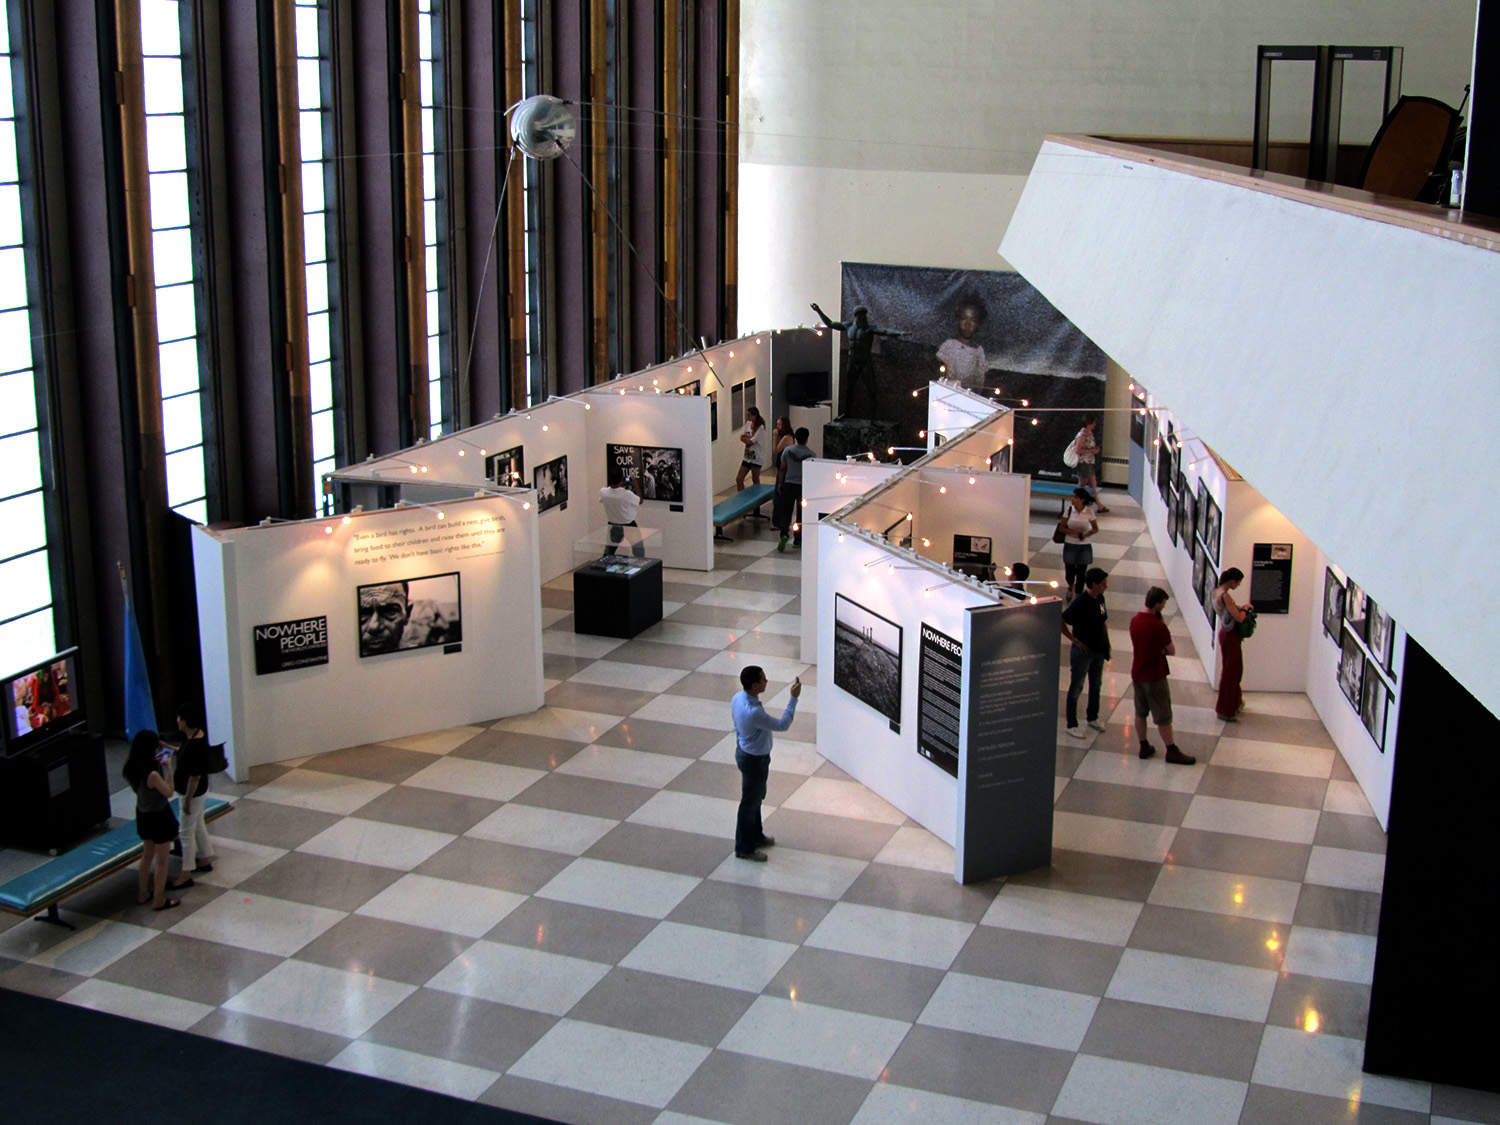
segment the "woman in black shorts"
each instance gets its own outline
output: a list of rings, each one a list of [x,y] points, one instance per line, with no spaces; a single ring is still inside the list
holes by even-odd
[[[156,758],[156,752],[162,744],[155,731],[140,731],[132,740],[128,757],[122,773],[136,794],[136,827],[144,845],[138,873],[138,902],[143,905],[150,900],[156,912],[177,907],[181,901],[166,897],[168,861],[171,845],[178,836],[179,824],[170,804],[173,789]],[[155,873],[154,894],[151,883],[153,869]]]

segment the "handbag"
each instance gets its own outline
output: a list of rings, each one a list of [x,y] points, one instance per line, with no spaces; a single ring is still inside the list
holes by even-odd
[[[1066,542],[1068,523],[1068,517],[1065,511],[1060,517],[1055,527],[1052,537],[1052,542],[1058,544],[1062,544]]]
[[[1077,436],[1067,444],[1065,448],[1062,459],[1065,466],[1071,469],[1075,469],[1078,465],[1079,461],[1077,446]]]
[[[209,744],[205,754],[206,771],[210,774],[225,772],[228,768],[228,763],[223,744]]]
[[[1241,638],[1248,638],[1252,636],[1255,630],[1257,621],[1257,612],[1253,609],[1247,609],[1242,620],[1236,623],[1236,630]]]

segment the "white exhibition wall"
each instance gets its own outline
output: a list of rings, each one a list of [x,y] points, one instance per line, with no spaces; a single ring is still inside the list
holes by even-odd
[[[533,711],[543,704],[538,519],[525,495],[490,495],[444,504],[444,520],[426,508],[404,507],[335,518],[214,531],[195,525],[192,532],[208,727],[224,740],[232,777],[242,782],[254,765]],[[449,654],[441,646],[360,658],[357,587],[457,571],[463,633],[461,651]],[[328,663],[257,676],[253,630],[258,626],[326,616]]]
[[[954,535],[989,536],[992,540],[992,560],[1001,567],[1029,558],[1028,528],[1030,497],[1030,476],[927,466],[918,470],[921,487],[915,522],[920,555],[949,567],[953,561],[953,539]]]
[[[806,427],[809,431],[809,446],[816,456],[822,456],[823,426],[836,417],[837,388],[833,384],[833,354],[840,341],[838,334],[822,328],[780,329],[772,335],[772,349],[771,407],[773,414],[768,416],[768,423],[774,423],[774,416],[787,415],[793,428]],[[808,372],[825,372],[829,374],[831,400],[828,406],[799,407],[789,404],[788,375]]]

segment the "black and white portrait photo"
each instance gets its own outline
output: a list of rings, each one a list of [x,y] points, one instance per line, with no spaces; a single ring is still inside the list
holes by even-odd
[[[487,479],[500,486],[515,487],[525,487],[526,481],[525,475],[523,446],[516,447],[485,457],[485,471]]]
[[[1367,640],[1369,602],[1367,596],[1362,589],[1352,579],[1348,581],[1344,612],[1345,625],[1362,640]]]
[[[1363,649],[1357,637],[1346,622],[1337,677],[1340,688],[1352,707],[1358,711],[1361,705],[1361,692],[1363,667],[1365,661]]]
[[[538,494],[538,514],[566,504],[569,498],[567,457],[564,456],[537,466],[534,472],[533,486]]]
[[[1207,549],[1211,563],[1216,569],[1219,565],[1222,533],[1222,516],[1220,508],[1212,496],[1206,495],[1200,511],[1200,525],[1202,529],[1202,541]]]
[[[620,468],[632,484],[640,482],[642,499],[678,503],[683,502],[683,450],[678,448],[607,444],[607,471]]]
[[[1340,641],[1346,593],[1344,583],[1331,568],[1325,568],[1325,583],[1323,604],[1322,621],[1325,634],[1337,642]]]
[[[1386,721],[1388,712],[1389,691],[1384,681],[1373,667],[1367,667],[1364,672],[1360,712],[1362,723],[1382,753],[1385,748]]]
[[[991,455],[988,462],[990,471],[994,472],[1007,473],[1011,472],[1011,458],[1012,446],[1008,444]]]
[[[1370,599],[1367,602],[1367,645],[1373,658],[1388,673],[1392,671],[1393,659],[1393,638],[1394,628],[1391,616],[1378,607],[1374,600]]]
[[[402,651],[454,644],[462,641],[460,575],[454,572],[358,587],[359,656],[369,657]]]
[[[841,595],[835,594],[834,650],[834,684],[888,718],[894,727],[899,725],[901,714],[901,674],[903,631],[900,626]]]

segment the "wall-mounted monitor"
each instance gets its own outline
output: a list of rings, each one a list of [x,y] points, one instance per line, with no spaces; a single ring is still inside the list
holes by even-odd
[[[77,672],[78,649],[74,648],[58,654],[39,664],[16,673],[0,682],[0,691],[9,710],[5,725],[4,747],[7,754],[15,754],[41,744],[60,734],[87,724]]]
[[[789,405],[805,407],[818,406],[831,400],[831,373],[825,369],[821,371],[793,372],[788,374],[786,380],[786,396]]]

